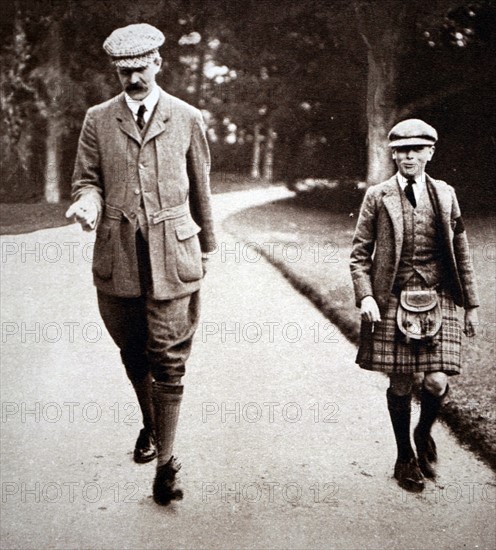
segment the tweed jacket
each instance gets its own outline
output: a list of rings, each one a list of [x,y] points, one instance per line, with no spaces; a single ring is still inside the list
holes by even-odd
[[[141,134],[122,93],[106,102],[91,108],[87,111],[80,136],[72,183],[73,199],[85,198],[95,202],[99,212],[93,259],[94,284],[105,293],[123,297],[135,297],[141,294],[135,239],[140,201],[144,204],[149,229],[148,236],[154,298],[162,300],[178,298],[198,290],[202,276],[201,253],[214,251],[215,245],[210,200],[209,172],[210,156],[200,111],[160,89],[160,97],[149,123]]]
[[[403,242],[403,219],[400,188],[395,175],[385,182],[370,187],[366,192],[362,205],[353,240],[350,268],[355,292],[356,304],[359,308],[363,298],[369,295],[374,297],[382,314],[385,312],[398,269]],[[440,236],[440,246],[442,247],[445,278],[442,285],[450,291],[456,305],[467,308],[479,306],[475,277],[469,253],[468,242],[454,188],[443,182],[426,176],[426,185],[435,209]]]

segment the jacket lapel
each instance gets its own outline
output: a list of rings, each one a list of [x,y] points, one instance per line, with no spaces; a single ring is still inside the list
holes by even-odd
[[[443,224],[449,224],[451,217],[452,201],[452,197],[447,184],[441,185],[442,182],[437,182],[427,175],[426,176],[426,185],[431,197],[433,197],[435,202],[435,207],[437,207],[439,215]]]
[[[452,196],[447,185],[443,182],[435,181],[426,174],[426,183],[429,194],[433,202],[439,226],[443,234],[444,241],[447,248],[447,250],[453,250],[452,237],[453,230],[451,226],[452,200]]]
[[[165,129],[167,120],[171,117],[171,102],[169,96],[161,89],[160,97],[152,116],[144,137],[143,145],[144,145],[162,133]]]
[[[390,217],[393,227],[395,242],[395,255],[396,263],[398,263],[400,258],[403,241],[403,232],[404,228],[403,219],[403,212],[400,192],[400,188],[395,175],[387,181],[383,197],[383,203]]]
[[[142,138],[137,125],[135,121],[131,111],[127,105],[125,99],[123,91],[118,98],[118,105],[116,118],[118,119],[120,129],[139,144],[141,145],[142,141]]]

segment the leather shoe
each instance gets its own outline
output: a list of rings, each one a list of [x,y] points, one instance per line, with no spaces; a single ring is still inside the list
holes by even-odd
[[[156,503],[164,506],[169,504],[173,500],[181,500],[183,497],[183,490],[177,486],[176,474],[181,469],[181,464],[172,456],[166,464],[161,466],[157,467],[156,475],[153,486],[153,498]]]
[[[157,450],[155,444],[155,439],[153,433],[149,432],[146,428],[142,428],[137,439],[134,451],[134,461],[137,463],[146,463],[151,461],[156,458],[157,454]]]
[[[416,458],[414,457],[405,462],[397,459],[394,470],[394,476],[397,481],[399,486],[408,491],[413,492],[422,492],[425,486],[422,473],[420,469]]]
[[[432,479],[436,477],[436,473],[434,465],[437,461],[437,450],[435,442],[430,434],[421,434],[418,429],[414,429],[414,439],[417,451],[418,459],[418,463],[421,471],[426,478]]]

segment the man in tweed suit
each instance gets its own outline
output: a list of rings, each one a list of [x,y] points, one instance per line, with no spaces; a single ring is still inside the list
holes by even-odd
[[[368,189],[363,201],[353,241],[351,268],[357,306],[361,308],[362,325],[360,346],[357,361],[362,368],[383,372],[389,375],[390,385],[387,391],[387,402],[398,451],[394,474],[400,486],[411,491],[423,491],[424,477],[434,478],[437,453],[431,430],[448,389],[447,378],[460,372],[461,327],[455,313],[455,305],[465,308],[464,333],[471,338],[476,332],[478,299],[473,270],[470,259],[467,238],[454,189],[442,181],[432,179],[425,172],[425,166],[433,155],[438,132],[432,127],[417,118],[399,122],[389,133],[390,146],[398,171],[391,179]],[[434,341],[426,342],[405,339],[397,325],[396,317],[400,292],[405,289],[416,290],[437,289],[442,314],[442,326]],[[410,416],[412,385],[417,373],[423,373],[420,419],[414,433],[417,458],[410,441]]]
[[[153,491],[155,502],[165,505],[183,496],[174,479],[180,466],[172,452],[183,389],[182,381],[199,317],[199,287],[205,271],[206,254],[215,249],[210,203],[209,172],[210,158],[201,113],[196,109],[163,91],[155,82],[162,61],[158,49],[166,40],[159,30],[147,24],[138,24],[115,30],[103,44],[116,70],[124,92],[106,102],[89,109],[83,123],[73,177],[73,203],[66,215],[75,216],[86,231],[96,227],[93,270],[100,312],[107,328],[118,347],[128,376],[133,385],[142,411],[144,428],[140,432],[134,451],[134,461],[141,463],[157,458],[157,468]]]

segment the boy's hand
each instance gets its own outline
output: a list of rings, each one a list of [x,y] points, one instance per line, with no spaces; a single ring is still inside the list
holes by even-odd
[[[464,332],[467,337],[472,337],[476,335],[476,328],[479,323],[478,320],[478,313],[477,308],[472,308],[470,309],[466,309],[465,311],[464,328]]]
[[[376,300],[371,296],[367,296],[362,299],[361,304],[361,315],[362,319],[372,323],[381,321],[380,312]]]

